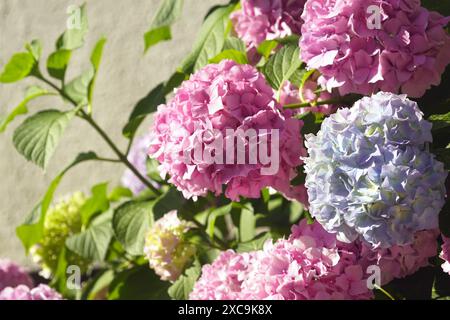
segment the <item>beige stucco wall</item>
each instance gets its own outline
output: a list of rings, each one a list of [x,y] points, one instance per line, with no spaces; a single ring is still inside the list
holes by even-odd
[[[68,74],[69,79],[82,71],[88,65],[90,51],[97,40],[103,35],[108,38],[94,96],[94,114],[100,124],[123,149],[126,145],[126,141],[121,135],[121,130],[134,104],[156,84],[169,76],[188,52],[205,14],[211,5],[226,2],[219,0],[185,0],[185,6],[182,17],[173,28],[173,40],[154,47],[144,56],[143,51],[143,34],[147,29],[160,0],[90,0],[88,6],[89,26],[90,30],[85,47],[77,51],[73,58]],[[0,257],[9,257],[24,263],[29,263],[20,244],[15,235],[15,228],[23,219],[42,196],[53,177],[81,151],[95,150],[99,155],[107,156],[111,155],[108,148],[91,128],[79,120],[75,120],[67,130],[46,172],[28,162],[14,150],[11,140],[13,130],[23,119],[18,119],[0,138]],[[25,42],[38,38],[43,42],[43,56],[46,57],[54,49],[54,41],[65,28],[66,10],[69,5],[83,3],[77,0],[0,0],[0,69],[14,52],[21,51]],[[67,174],[57,191],[57,195],[64,195],[76,190],[88,191],[90,185],[100,182],[110,181],[112,185],[118,183],[123,168],[120,164],[88,163],[79,166]],[[20,102],[24,89],[32,82],[27,80],[16,84],[0,85],[0,114],[4,114]],[[50,99],[31,104],[33,111],[45,108],[57,108],[63,106],[59,100]]]

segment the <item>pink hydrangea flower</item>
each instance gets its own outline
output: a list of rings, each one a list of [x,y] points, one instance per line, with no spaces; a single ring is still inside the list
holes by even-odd
[[[439,257],[445,261],[441,266],[444,272],[450,274],[450,238],[446,237],[442,235],[443,243],[441,248],[442,250]]]
[[[318,223],[309,226],[304,219],[299,225],[293,227],[291,236],[287,239],[281,239],[274,243],[267,241],[263,249],[255,252],[243,254],[237,254],[232,251],[224,252],[213,264],[204,266],[201,277],[195,286],[190,299],[270,299],[303,300],[344,299],[372,299],[372,292],[368,289],[363,269],[358,263],[358,254],[344,247],[338,247],[335,236],[326,232]]]
[[[450,38],[444,28],[450,20],[435,12],[431,12],[420,6],[420,0],[307,0],[302,16],[304,21],[300,43],[302,60],[311,68],[317,69],[323,74],[319,81],[321,85],[329,90],[336,87],[342,95],[349,93],[369,94],[380,90],[395,93],[401,92],[413,97],[421,97],[431,85],[438,85],[445,68],[450,62]],[[379,11],[380,25],[372,18],[377,16]]]
[[[373,295],[367,286],[366,275],[361,265],[358,264],[358,256],[354,252],[338,247],[334,236],[329,234],[317,223],[309,226],[304,219],[299,226],[293,227],[293,233],[288,240],[279,240],[274,244],[267,242],[263,250],[257,253],[257,257],[248,272],[248,277],[242,286],[242,298],[247,299],[316,300],[353,300],[370,299]]]
[[[402,278],[413,274],[421,268],[429,265],[429,258],[436,256],[437,248],[437,238],[440,233],[436,230],[424,230],[416,233],[413,244],[401,246],[396,245],[389,248],[372,248],[365,244],[360,245],[361,263],[365,269],[370,265],[376,265],[380,267],[381,273],[381,285],[384,285],[397,278]]]
[[[232,13],[231,18],[236,33],[246,44],[250,48],[256,48],[259,44],[265,40],[270,40],[278,38],[282,38],[294,34],[300,34],[302,22],[301,17],[305,0],[241,0],[242,8],[237,11]]]
[[[216,260],[212,264],[204,265],[202,269],[202,275],[195,285],[193,290],[190,295],[190,300],[237,300],[241,299],[242,282],[247,278],[249,265],[254,258],[255,253],[244,253],[240,254],[236,253],[232,250],[227,250],[229,251],[222,252]]]
[[[280,104],[284,106],[290,104],[294,104],[306,102],[310,102],[312,103],[316,101],[318,102],[332,99],[336,95],[324,90],[318,94],[316,91],[321,89],[318,85],[317,80],[319,76],[319,73],[315,72],[305,83],[302,89],[302,96],[300,96],[299,88],[294,85],[288,81],[284,83],[281,89],[280,94]],[[306,107],[295,109],[294,113],[298,114],[302,114],[308,112],[319,112],[324,114],[329,115],[333,113],[337,110],[338,106],[334,105],[327,104],[325,105],[321,105]]]
[[[292,187],[289,182],[297,175],[295,168],[302,163],[300,157],[306,154],[300,134],[303,123],[288,116],[274,98],[273,90],[267,83],[263,75],[250,65],[238,65],[233,61],[225,60],[218,64],[208,65],[193,75],[176,90],[174,96],[168,104],[159,106],[158,111],[155,115],[149,154],[160,162],[159,170],[161,174],[170,176],[169,182],[175,185],[188,198],[202,196],[211,191],[220,196],[225,188],[225,196],[238,202],[240,196],[259,199],[261,188],[272,187],[289,198],[294,198],[305,203],[307,198],[304,186]],[[262,145],[267,146],[267,150],[273,149],[269,161],[263,162],[261,158]],[[258,154],[256,162],[251,163],[249,155],[251,150],[255,155],[258,148]],[[245,151],[243,165],[237,162],[241,151]],[[238,132],[246,134],[253,131],[255,135],[253,141]],[[277,171],[272,173],[265,171],[270,168]],[[227,157],[233,157],[230,162]]]
[[[33,282],[31,278],[25,270],[20,266],[7,259],[0,259],[0,291],[7,287],[15,287],[22,284],[28,286],[33,287]]]
[[[8,287],[0,291],[0,300],[63,300],[62,296],[57,292],[51,288],[44,284],[40,284],[40,285],[32,289],[25,285],[20,285],[14,288],[12,287]]]

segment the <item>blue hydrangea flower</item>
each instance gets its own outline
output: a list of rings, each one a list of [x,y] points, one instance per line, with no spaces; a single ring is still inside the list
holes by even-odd
[[[432,141],[431,124],[425,120],[416,103],[407,99],[405,95],[396,95],[382,92],[375,95],[361,99],[351,109],[345,108],[325,119],[317,135],[307,135],[305,144],[308,149],[309,156],[305,158],[306,186],[308,190],[311,214],[329,231],[337,233],[340,240],[350,242],[360,237],[375,246],[387,247],[412,243],[415,231],[438,228],[438,215],[444,204],[446,172],[443,165],[428,150],[428,143]]]

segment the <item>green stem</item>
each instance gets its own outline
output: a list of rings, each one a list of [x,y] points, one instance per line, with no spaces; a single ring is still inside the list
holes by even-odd
[[[319,101],[305,102],[301,103],[289,104],[284,106],[285,109],[295,109],[307,107],[324,105],[331,104],[337,104],[345,102],[343,99],[329,99],[327,100]]]
[[[356,101],[362,97],[358,95],[349,94],[349,95],[344,96],[321,101],[317,101],[298,103],[285,105],[284,108],[289,109],[296,109],[306,107],[311,107],[330,104],[350,105],[354,103]]]
[[[379,290],[389,298],[389,299],[394,300],[395,300],[395,298],[385,290],[381,287],[375,284],[374,287]]]
[[[121,162],[131,170],[141,182],[153,192],[158,195],[162,193],[156,188],[128,161],[127,156],[122,153],[106,133],[95,121],[93,118],[82,109],[81,108],[79,116],[90,124],[97,132],[109,146],[112,150],[117,156],[119,161]],[[78,104],[62,90],[50,81],[41,75],[37,75],[36,77],[44,82],[57,91],[62,97],[66,99],[75,106]]]
[[[113,159],[101,157],[97,157],[97,160],[105,162],[118,163],[122,163],[121,161],[117,159]]]

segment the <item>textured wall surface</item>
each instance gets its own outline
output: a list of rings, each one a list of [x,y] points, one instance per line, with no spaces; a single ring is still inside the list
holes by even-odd
[[[94,97],[94,115],[99,123],[118,144],[122,149],[126,147],[126,141],[121,135],[121,131],[134,104],[141,98],[156,84],[166,79],[175,69],[190,49],[205,14],[212,5],[226,2],[218,0],[185,0],[183,16],[173,27],[173,40],[155,46],[144,56],[143,36],[159,3],[159,0],[88,0],[89,32],[85,46],[74,53],[66,79],[71,79],[88,66],[90,51],[100,36],[106,36],[108,41],[105,47],[100,71],[97,79]],[[14,150],[11,140],[13,130],[23,119],[17,119],[0,138],[0,257],[9,257],[24,263],[29,263],[19,242],[15,235],[15,228],[24,218],[44,193],[52,178],[80,152],[92,150],[103,156],[112,156],[107,146],[89,126],[79,120],[75,120],[67,130],[46,172],[28,162]],[[26,42],[36,38],[43,42],[43,58],[53,51],[55,41],[65,27],[67,17],[66,12],[68,6],[82,3],[82,1],[52,0],[0,0],[0,69],[13,53],[21,51]],[[76,167],[65,176],[55,196],[61,196],[77,190],[89,191],[89,186],[101,182],[110,181],[111,185],[118,184],[123,168],[120,164],[88,163]],[[20,102],[24,89],[33,82],[28,79],[16,84],[0,85],[0,114],[4,114]],[[65,107],[61,101],[53,98],[40,100],[30,104],[30,111]]]

